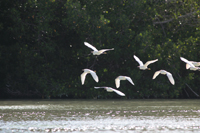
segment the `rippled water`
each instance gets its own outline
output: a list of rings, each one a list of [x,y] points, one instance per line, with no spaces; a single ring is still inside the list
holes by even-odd
[[[142,132],[144,133],[155,132],[169,133],[174,132],[187,132],[200,133],[200,100],[40,100],[26,101],[22,101],[0,101],[0,132],[107,132],[137,132],[135,133]]]

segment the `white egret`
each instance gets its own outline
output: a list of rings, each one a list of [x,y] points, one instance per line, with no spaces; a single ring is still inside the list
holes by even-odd
[[[154,79],[160,74],[167,75],[168,78],[172,85],[173,84],[174,86],[175,82],[171,73],[164,70],[158,70],[160,71],[156,71],[153,76],[153,80]]]
[[[125,96],[125,94],[120,91],[110,87],[93,87],[96,89],[103,88],[108,92],[114,92],[121,96]]]
[[[200,70],[200,67],[199,67],[194,66],[199,64],[197,63],[195,63],[195,65],[191,62],[193,61],[188,61],[188,60],[182,57],[180,57],[181,60],[186,63],[186,69],[195,70],[193,71]]]
[[[84,42],[85,45],[95,51],[90,51],[94,54],[92,55],[99,55],[105,52],[105,51],[114,50],[114,48],[110,49],[106,49],[98,50],[93,46],[90,44],[86,42]]]
[[[196,67],[200,66],[200,62],[190,61],[190,62]],[[188,64],[186,64],[186,69],[189,69],[190,67],[190,65]]]
[[[144,65],[143,63],[138,57],[134,55],[133,57],[134,57],[137,62],[138,62],[140,66],[137,66],[142,70],[146,70],[146,69],[150,70],[150,68],[148,68],[148,65],[157,61],[159,60],[157,59],[149,61],[147,61]]]
[[[131,78],[127,76],[118,76],[115,80],[116,87],[119,88],[120,86],[120,80],[128,80],[133,86],[134,84]]]
[[[89,69],[83,69],[84,72],[81,74],[81,78],[82,86],[84,84],[86,75],[89,73],[92,75],[93,79],[97,82],[99,81],[98,77],[95,72]]]

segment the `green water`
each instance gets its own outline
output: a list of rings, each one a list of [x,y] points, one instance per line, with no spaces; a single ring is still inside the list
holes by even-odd
[[[21,101],[17,100],[15,101],[7,100],[5,101],[0,101],[0,132],[70,132],[104,132],[108,133],[113,132],[134,132],[139,133],[160,132],[164,133],[179,132],[187,132],[200,133],[200,100],[23,100]]]

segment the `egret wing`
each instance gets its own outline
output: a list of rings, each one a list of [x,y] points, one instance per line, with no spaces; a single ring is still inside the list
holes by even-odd
[[[133,86],[134,84],[131,78],[129,77],[125,77]]]
[[[106,51],[114,50],[114,48],[110,49],[103,49],[98,51],[101,51],[102,53]]]
[[[191,61],[192,64],[197,67],[198,66],[200,66],[200,62]]]
[[[192,67],[195,67],[191,62],[186,59],[182,57],[179,58],[184,62],[188,64]]]
[[[171,73],[167,72],[167,76],[170,82],[171,82],[174,86],[175,82]]]
[[[82,85],[84,84],[87,73],[85,72],[84,71],[81,75],[81,79]]]
[[[136,56],[134,55],[135,60],[139,63],[140,66],[143,66],[143,62]]]
[[[90,71],[90,73],[95,81],[98,82],[99,81],[98,77],[94,71]]]
[[[155,79],[160,73],[160,71],[156,71],[154,74],[152,79]]]
[[[94,87],[95,89],[104,88],[106,87]]]
[[[125,96],[125,94],[118,90],[112,88],[112,90],[116,93],[121,96]]]
[[[86,42],[84,42],[85,45],[90,48],[94,50],[94,51],[98,51],[95,47],[90,44]]]
[[[120,79],[117,77],[115,80],[116,88],[119,88],[120,84]]]
[[[145,63],[146,68],[149,64],[151,64],[155,62],[159,60],[157,59],[154,60],[148,61]]]
[[[186,69],[189,69],[191,66],[190,65],[186,63]]]

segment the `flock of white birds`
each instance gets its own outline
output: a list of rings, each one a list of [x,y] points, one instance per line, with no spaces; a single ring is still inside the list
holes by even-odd
[[[190,61],[182,57],[180,57],[181,60],[186,63],[186,69],[195,70],[193,71],[200,70],[200,67],[197,66],[200,66],[200,62]],[[99,82],[98,76],[97,76],[96,72],[93,71],[89,69],[83,69],[84,72],[81,75],[81,81],[82,85],[84,84],[85,80],[87,74],[90,73],[95,81],[98,82]],[[144,65],[143,62],[135,55],[133,55],[134,59],[139,63],[139,69],[144,70],[150,70],[150,68],[148,68],[148,64],[149,65],[159,60],[157,59],[149,61],[147,61]],[[159,70],[154,73],[153,78],[154,79],[160,74],[166,75],[173,86],[175,83],[174,79],[171,73],[164,70]],[[84,42],[85,45],[93,50],[93,52],[92,50],[93,55],[100,55],[107,51],[112,50],[114,50],[114,48],[110,49],[106,49],[98,50],[93,46],[90,44],[86,42]],[[115,80],[116,88],[119,88],[120,86],[120,80],[128,80],[133,86],[134,84],[131,78],[127,76],[118,76]],[[121,96],[125,96],[126,95],[122,92],[111,87],[108,87],[105,86],[101,87],[93,87],[96,89],[103,88],[108,92],[114,92]]]

